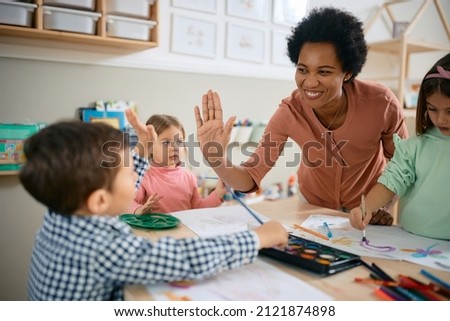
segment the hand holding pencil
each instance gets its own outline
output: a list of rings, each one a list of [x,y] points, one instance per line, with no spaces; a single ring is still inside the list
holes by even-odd
[[[365,228],[369,223],[372,217],[372,215],[371,211],[366,205],[365,198],[363,194],[361,198],[362,201],[360,205],[360,206],[354,208],[350,211],[349,215],[349,219],[351,226],[359,230],[365,230]]]

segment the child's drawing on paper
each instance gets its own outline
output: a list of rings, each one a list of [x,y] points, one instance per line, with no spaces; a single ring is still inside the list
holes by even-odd
[[[450,264],[450,242],[442,240],[438,242],[434,240],[409,233],[397,226],[388,227],[384,226],[369,225],[366,229],[366,239],[369,241],[363,242],[361,231],[357,230],[351,228],[348,218],[329,215],[316,214],[308,217],[301,225],[305,227],[323,233],[323,222],[326,221],[334,236],[327,241],[319,239],[314,239],[314,241],[362,256],[386,258],[409,261],[414,263],[448,271]],[[309,238],[312,236],[304,235],[302,237]]]
[[[401,249],[401,251],[408,252],[412,252],[412,257],[419,258],[424,258],[430,256],[428,257],[439,259],[447,259],[448,257],[440,254],[444,253],[440,250],[435,249],[431,249],[439,245],[439,243],[436,243],[431,245],[425,249],[418,249],[420,248],[414,249]]]

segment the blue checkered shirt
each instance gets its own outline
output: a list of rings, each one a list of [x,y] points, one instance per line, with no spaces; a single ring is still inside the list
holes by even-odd
[[[46,212],[43,223],[36,236],[32,254],[28,283],[30,300],[123,300],[123,287],[128,284],[152,284],[170,281],[207,278],[222,271],[234,268],[254,261],[258,253],[257,247],[259,241],[255,232],[246,231],[227,236],[211,238],[199,238],[177,239],[166,237],[160,239],[156,242],[134,235],[130,227],[116,217],[100,216],[69,216]]]

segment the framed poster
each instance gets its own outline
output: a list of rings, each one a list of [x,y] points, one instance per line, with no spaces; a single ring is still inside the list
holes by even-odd
[[[211,58],[215,58],[216,42],[216,22],[204,21],[176,15],[172,15],[171,44],[171,52]]]
[[[267,19],[268,8],[268,4],[267,0],[227,0],[226,9],[226,13],[231,16],[242,18],[255,20],[260,21],[266,21]]]
[[[308,0],[274,0],[273,3],[273,18],[272,16],[273,23],[285,26],[291,27],[297,25],[300,20],[306,15],[307,5]]]
[[[201,11],[211,13],[215,13],[217,10],[217,0],[172,0],[172,6],[175,7],[186,9]]]
[[[226,57],[228,58],[248,61],[252,62],[261,63],[264,61],[265,30],[252,28],[228,23],[227,27],[226,46]]]

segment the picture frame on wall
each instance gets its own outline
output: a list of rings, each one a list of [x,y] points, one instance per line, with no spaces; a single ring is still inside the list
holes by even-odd
[[[234,59],[258,63],[262,63],[264,61],[265,43],[265,31],[262,29],[253,28],[230,23],[227,24],[226,47],[226,57],[230,59]]]
[[[274,24],[291,27],[297,25],[300,20],[306,15],[308,0],[273,0],[272,20]]]
[[[289,34],[289,30],[283,30],[273,30],[272,32],[271,55],[272,53],[271,59],[271,63],[275,65],[286,66],[286,67],[293,66],[289,59],[287,55],[287,42],[286,38]]]
[[[268,0],[227,0],[226,5],[226,13],[227,15],[246,19],[250,19],[263,22],[263,21],[267,21],[268,11]]]
[[[174,7],[192,10],[200,11],[210,13],[216,13],[217,11],[217,0],[172,0],[172,7]]]
[[[176,53],[211,58],[215,58],[216,48],[216,31],[217,27],[215,22],[190,18],[174,14],[172,15],[171,42],[171,51]]]

